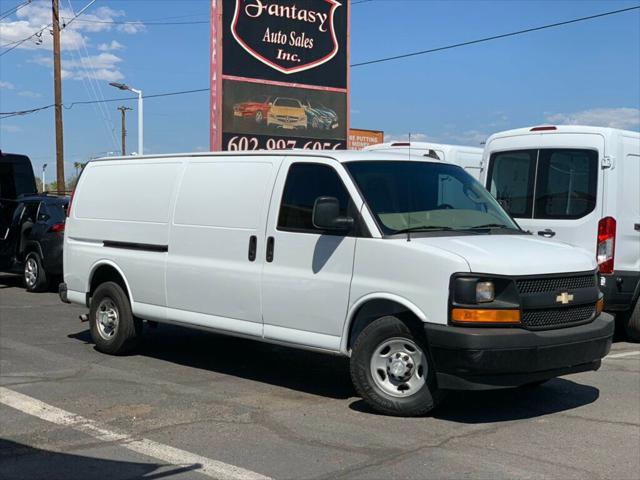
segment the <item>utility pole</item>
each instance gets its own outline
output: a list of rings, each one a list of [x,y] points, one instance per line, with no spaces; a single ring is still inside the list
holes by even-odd
[[[59,11],[59,0],[52,0],[53,49],[54,80],[55,127],[56,145],[56,157],[57,189],[59,195],[64,195],[65,191],[64,156],[63,133],[62,104],[61,66],[60,49],[60,34]]]
[[[133,109],[123,106],[117,107],[121,112],[121,134],[122,152],[122,156],[126,156],[126,111]]]

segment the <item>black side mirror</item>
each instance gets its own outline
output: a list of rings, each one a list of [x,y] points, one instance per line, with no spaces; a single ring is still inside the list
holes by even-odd
[[[334,197],[318,197],[315,201],[313,210],[312,219],[314,227],[323,230],[346,231],[350,230],[353,227],[354,219],[350,217],[341,217],[340,214],[339,201]]]

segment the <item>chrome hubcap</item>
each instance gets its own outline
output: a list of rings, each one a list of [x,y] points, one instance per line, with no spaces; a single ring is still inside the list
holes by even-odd
[[[36,283],[38,275],[38,266],[36,261],[31,257],[27,259],[25,266],[25,270],[24,275],[26,284],[30,287],[33,287]]]
[[[104,298],[100,303],[96,312],[96,324],[99,335],[105,340],[109,340],[113,338],[117,331],[119,320],[119,315],[117,307],[113,301],[109,298]]]
[[[392,338],[381,343],[375,350],[370,362],[371,374],[377,386],[389,395],[397,397],[406,397],[415,393],[425,385],[428,370],[428,366],[425,354],[413,341],[403,338]]]

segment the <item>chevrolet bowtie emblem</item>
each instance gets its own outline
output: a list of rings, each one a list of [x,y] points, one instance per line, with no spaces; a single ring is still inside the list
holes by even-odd
[[[557,303],[561,303],[565,305],[573,301],[574,297],[574,295],[567,292],[562,293],[556,297],[556,301]]]

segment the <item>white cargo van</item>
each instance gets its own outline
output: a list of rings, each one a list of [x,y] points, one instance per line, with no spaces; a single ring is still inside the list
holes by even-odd
[[[551,238],[585,248],[598,260],[601,286],[604,292],[605,310],[615,313],[631,339],[640,340],[640,187],[640,133],[608,128],[577,126],[540,126],[502,132],[492,135],[488,140],[485,148],[483,182],[502,205],[517,221],[522,228],[542,237]]]
[[[319,152],[285,151],[188,154],[95,160],[87,165],[79,181],[65,230],[63,301],[88,305],[91,335],[100,351],[118,355],[131,349],[140,336],[143,320],[169,323],[351,357],[351,375],[357,391],[376,409],[389,414],[420,415],[432,409],[444,389],[479,389],[531,384],[564,374],[597,369],[609,350],[613,331],[613,317],[602,313],[594,256],[565,244],[553,244],[522,232],[482,186],[458,166],[427,158],[369,152]]]
[[[362,149],[366,151],[376,151],[390,153],[396,153],[416,155],[439,159],[443,161],[461,166],[471,175],[476,179],[480,179],[483,149],[469,146],[442,144],[423,142],[396,141],[368,146]]]

